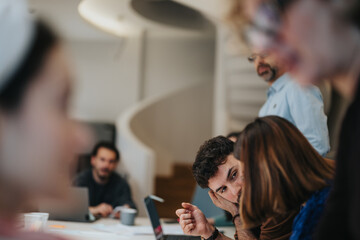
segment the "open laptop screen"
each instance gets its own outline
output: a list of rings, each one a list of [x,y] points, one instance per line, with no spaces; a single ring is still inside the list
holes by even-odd
[[[88,222],[88,217],[89,209],[88,211],[89,204],[88,189],[84,187],[70,187],[69,191],[66,199],[43,199],[38,203],[40,212],[45,212],[49,213],[49,219],[52,220],[70,221],[83,222]]]
[[[146,197],[144,201],[145,201],[146,208],[155,234],[156,238],[157,239],[161,239],[163,235],[163,231],[161,226],[160,221],[155,204],[153,200],[149,197]]]

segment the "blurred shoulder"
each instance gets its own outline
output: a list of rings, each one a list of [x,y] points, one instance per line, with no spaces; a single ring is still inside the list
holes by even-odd
[[[112,177],[112,181],[117,183],[118,184],[128,184],[126,179],[122,176],[116,172],[113,172],[112,176],[110,177]]]
[[[92,173],[91,169],[86,169],[88,170],[85,170],[77,174],[74,180],[74,185],[78,186],[81,185],[88,183],[91,179],[92,177]]]

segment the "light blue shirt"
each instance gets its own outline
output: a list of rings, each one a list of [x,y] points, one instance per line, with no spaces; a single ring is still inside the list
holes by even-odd
[[[315,149],[324,157],[330,150],[328,129],[327,126],[327,117],[324,112],[324,106],[322,96],[320,91],[316,86],[304,87],[301,86],[291,79],[288,74],[284,74],[274,82],[268,90],[267,96],[267,100],[259,112],[259,117],[271,115],[275,115],[286,119],[296,126],[303,134]]]

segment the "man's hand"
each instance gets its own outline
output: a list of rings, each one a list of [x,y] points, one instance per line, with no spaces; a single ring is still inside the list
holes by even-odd
[[[121,211],[119,211],[114,214],[114,218],[119,219],[120,219],[121,215]],[[129,204],[125,204],[121,207],[126,208],[131,208]]]
[[[104,203],[102,203],[97,206],[93,207],[89,207],[89,211],[95,216],[107,217],[112,213],[113,209],[111,205]]]
[[[239,213],[239,209],[238,205],[229,201],[222,197],[218,194],[211,190],[208,193],[213,203],[218,207],[228,212],[233,216],[234,216]]]
[[[204,238],[209,238],[213,233],[215,229],[214,228],[207,220],[205,216],[201,211],[200,209],[193,205],[188,203],[182,203],[183,208],[176,211],[176,215],[178,216],[180,220],[180,224],[184,233],[188,235],[198,236],[202,236]]]

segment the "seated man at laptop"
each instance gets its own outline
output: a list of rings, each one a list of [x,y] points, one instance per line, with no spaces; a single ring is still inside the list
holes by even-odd
[[[120,154],[114,144],[107,142],[99,142],[94,148],[92,153],[91,162],[92,168],[82,172],[75,178],[74,185],[80,187],[87,187],[89,191],[89,210],[94,216],[107,217],[111,214],[114,208],[118,206],[122,206],[130,208],[136,208],[131,195],[131,190],[126,180],[116,173],[115,170],[120,159]]]
[[[223,136],[218,136],[207,141],[200,147],[193,165],[193,174],[198,184],[203,188],[210,188],[209,194],[214,204],[218,207],[228,211],[231,215],[236,228],[236,232],[235,239],[288,239],[291,234],[293,221],[298,212],[293,211],[270,218],[255,229],[249,230],[243,229],[240,220],[238,203],[239,203],[243,182],[242,163],[233,156],[234,142]],[[176,213],[180,220],[180,224],[185,234],[203,237],[205,239],[229,239],[217,231],[208,221],[200,209],[193,205],[188,203],[182,203],[182,209],[177,209]]]

